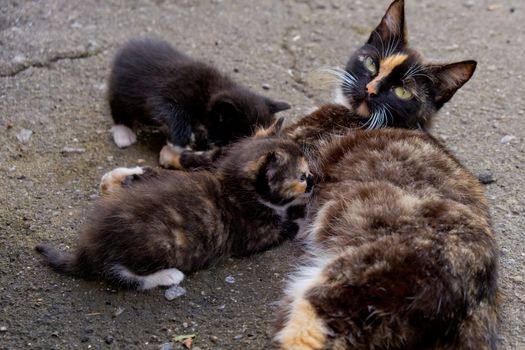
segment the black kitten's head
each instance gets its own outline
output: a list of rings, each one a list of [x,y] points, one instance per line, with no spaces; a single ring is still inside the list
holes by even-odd
[[[408,46],[404,14],[404,0],[395,0],[388,9],[381,22],[369,37],[368,41],[351,56],[344,70],[335,72],[341,82],[340,87],[337,92],[336,101],[350,107],[363,117],[368,118],[367,127],[374,128],[388,126],[426,129],[434,115],[472,75],[476,67],[476,61],[466,61],[443,65],[423,63],[421,56]]]
[[[274,115],[279,112],[289,109],[290,105],[284,102],[274,101],[266,97],[255,94],[241,87],[236,87],[229,90],[219,92],[211,97],[208,108],[208,116],[206,121],[209,141],[219,145],[224,145],[240,138],[252,135],[255,130],[259,127],[269,127],[274,121]]]
[[[230,179],[235,179],[237,188],[247,193],[255,191],[263,200],[276,205],[283,205],[311,191],[313,179],[306,161],[300,148],[293,142],[276,137],[284,120],[280,118],[269,128],[260,130],[252,137],[242,141],[232,148],[224,162],[222,167]]]

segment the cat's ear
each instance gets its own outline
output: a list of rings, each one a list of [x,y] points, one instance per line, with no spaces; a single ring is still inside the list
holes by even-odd
[[[231,121],[235,120],[239,114],[241,114],[238,104],[234,98],[228,93],[219,93],[213,96],[212,97],[209,103],[208,108],[209,113],[221,123],[227,124]]]
[[[271,114],[276,114],[276,113],[290,109],[291,107],[288,103],[280,101],[275,101],[271,99],[267,98],[265,100],[267,106],[270,113]]]
[[[266,128],[261,128],[257,130],[254,136],[257,138],[262,138],[266,137],[279,136],[284,122],[284,117],[279,117],[270,127]]]
[[[470,60],[442,65],[430,65],[426,67],[434,78],[436,90],[435,94],[434,103],[439,110],[445,103],[449,101],[458,89],[464,85],[472,76],[476,68],[476,61]]]
[[[382,52],[386,50],[392,45],[397,43],[394,48],[402,44],[404,46],[408,41],[405,21],[404,4],[404,0],[395,0],[388,8],[380,23],[372,33],[369,38],[367,43],[375,46]]]
[[[265,165],[266,177],[268,179],[272,179],[279,171],[279,170],[286,161],[287,156],[284,154],[278,151],[270,151],[266,156],[266,167]]]

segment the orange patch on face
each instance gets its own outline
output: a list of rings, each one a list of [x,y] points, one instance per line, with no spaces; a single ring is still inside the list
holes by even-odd
[[[381,59],[379,66],[379,71],[376,77],[372,81],[367,84],[367,92],[370,94],[377,94],[378,90],[378,86],[379,82],[389,75],[396,67],[405,62],[409,55],[399,53],[388,57]]]
[[[363,117],[368,117],[370,113],[369,109],[366,103],[366,102],[363,101],[358,107],[356,111],[358,115],[362,116]]]
[[[290,181],[287,185],[285,189],[288,192],[293,196],[297,196],[305,193],[306,191],[307,185],[306,181],[301,182],[296,180],[294,181]]]

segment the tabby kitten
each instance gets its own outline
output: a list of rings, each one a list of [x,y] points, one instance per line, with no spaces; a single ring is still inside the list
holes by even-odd
[[[498,251],[482,186],[438,141],[424,131],[395,128],[367,129],[357,128],[343,135],[319,141],[311,157],[317,165],[318,182],[312,195],[306,218],[309,228],[299,236],[305,246],[304,262],[289,282],[278,316],[275,346],[281,349],[391,349],[444,349],[480,350],[496,348],[498,320],[497,281],[497,263]],[[405,41],[403,1],[393,2],[374,34],[384,43],[396,43]],[[402,88],[412,94],[411,99],[403,99],[407,92],[382,89],[385,84],[393,84],[380,60],[376,77],[371,77],[369,95],[399,96],[398,113],[409,110],[418,104],[417,91]],[[426,102],[409,122],[417,121],[424,130],[431,119],[422,112],[437,109],[449,98],[439,89],[444,83],[434,83],[426,93]],[[348,101],[358,111],[349,116],[348,122],[361,123],[367,109],[381,108],[372,103],[374,96],[363,102],[348,95]],[[287,133],[297,132],[302,143],[314,135],[296,126]],[[315,115],[340,115],[334,106],[325,106]],[[372,126],[408,126],[405,122],[398,124],[380,123]],[[373,66],[364,57],[363,66],[371,72]],[[392,74],[406,74],[399,68],[388,69]],[[312,125],[316,122],[306,118],[298,124]],[[458,74],[453,74],[446,83],[457,82]]]
[[[266,131],[266,136],[258,135],[239,142],[235,150],[222,160],[214,173],[207,171],[189,173],[181,172],[159,174],[144,181],[133,182],[127,187],[114,188],[97,203],[89,218],[74,252],[63,252],[47,244],[37,245],[36,250],[45,256],[49,265],[58,272],[79,277],[101,276],[115,283],[134,289],[143,290],[161,286],[171,286],[179,284],[187,273],[203,268],[223,257],[232,256],[237,257],[249,255],[269,248],[287,238],[282,229],[288,219],[284,216],[285,208],[296,200],[308,195],[311,190],[308,166],[299,148],[293,143],[273,136]],[[126,175],[117,171],[116,177],[123,179]],[[137,169],[132,170],[127,175],[132,175]],[[281,126],[273,125],[274,131]]]
[[[131,129],[135,121],[158,124],[166,129],[168,142],[175,148],[182,149],[191,143],[196,149],[207,149],[211,144],[222,145],[239,138],[251,135],[257,126],[268,127],[274,120],[274,114],[291,107],[286,103],[274,101],[254,93],[234,82],[228,77],[218,72],[215,68],[184,55],[165,42],[151,39],[131,40],[117,53],[109,80],[108,100],[115,125],[112,129],[114,140],[118,147],[128,147],[136,141],[135,135]],[[170,147],[165,147],[161,160],[162,165],[169,166]]]

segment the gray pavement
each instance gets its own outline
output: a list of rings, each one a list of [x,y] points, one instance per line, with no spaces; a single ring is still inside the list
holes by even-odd
[[[98,195],[97,187],[101,174],[118,166],[134,166],[141,159],[154,166],[161,144],[148,133],[139,133],[139,143],[122,151],[113,145],[109,131],[111,123],[104,96],[109,65],[117,48],[128,38],[142,36],[166,39],[185,52],[211,62],[251,88],[294,105],[286,114],[290,118],[299,116],[331,96],[327,90],[310,81],[308,73],[322,66],[343,65],[350,52],[364,41],[385,10],[390,0],[205,1],[178,0],[82,1],[52,0],[32,1],[0,0],[0,349],[134,349],[155,349],[180,334],[195,334],[194,349],[263,349],[269,346],[275,301],[279,299],[287,272],[291,270],[300,251],[290,243],[245,260],[228,260],[210,269],[193,274],[183,284],[188,294],[168,303],[160,289],[142,293],[117,290],[103,282],[71,279],[54,274],[42,265],[32,248],[38,241],[49,240],[64,248],[73,246],[86,212]],[[479,63],[475,77],[446,105],[432,130],[476,175],[489,170],[496,181],[486,187],[501,250],[501,283],[503,295],[501,349],[525,349],[525,195],[525,131],[522,123],[525,119],[523,54],[525,47],[525,2],[521,0],[420,0],[407,0],[407,16],[410,41],[429,58],[443,62],[475,58]],[[224,281],[229,276],[236,278],[234,284]]]

